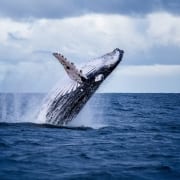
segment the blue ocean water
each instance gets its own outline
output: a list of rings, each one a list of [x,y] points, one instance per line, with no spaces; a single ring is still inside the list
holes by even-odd
[[[180,94],[97,94],[92,98],[78,118],[73,122],[73,126],[61,128],[37,122],[36,118],[36,114],[43,98],[45,94],[0,94],[0,179],[138,179],[151,180],[158,179],[180,179]]]

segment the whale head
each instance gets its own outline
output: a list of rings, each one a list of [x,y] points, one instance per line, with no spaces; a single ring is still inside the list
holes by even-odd
[[[92,81],[99,82],[103,81],[117,66],[121,61],[124,53],[124,51],[119,49],[118,47],[111,52],[104,55],[98,58],[94,59],[90,61],[84,66],[82,68],[82,72],[86,75],[87,79],[87,80],[84,81],[87,82],[85,81],[89,82],[89,80],[92,84]]]

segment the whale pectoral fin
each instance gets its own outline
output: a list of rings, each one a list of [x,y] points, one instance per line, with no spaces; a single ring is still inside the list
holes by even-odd
[[[79,83],[83,83],[87,78],[87,76],[82,73],[82,70],[78,70],[74,64],[75,63],[70,62],[62,55],[58,53],[53,53],[53,54],[63,66],[69,77],[73,80],[78,82]]]

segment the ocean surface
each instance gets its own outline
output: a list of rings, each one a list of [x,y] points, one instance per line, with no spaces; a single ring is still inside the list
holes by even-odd
[[[180,179],[180,94],[97,94],[94,96],[75,120],[67,126],[62,128],[46,124],[42,121],[38,123],[36,116],[39,110],[43,98],[46,94],[0,94],[0,179],[62,179],[129,179],[148,180],[161,179],[163,180]]]

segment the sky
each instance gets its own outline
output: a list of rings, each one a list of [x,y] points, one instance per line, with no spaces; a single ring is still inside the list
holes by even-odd
[[[180,93],[180,0],[130,0],[90,0],[37,0],[0,0],[0,92],[47,92],[59,81],[67,75],[61,66],[52,55],[52,52],[59,52],[66,56],[68,59],[76,64],[80,64],[111,51],[117,47],[124,50],[125,52],[122,62],[97,92],[113,92],[156,93],[160,92],[169,93]]]

